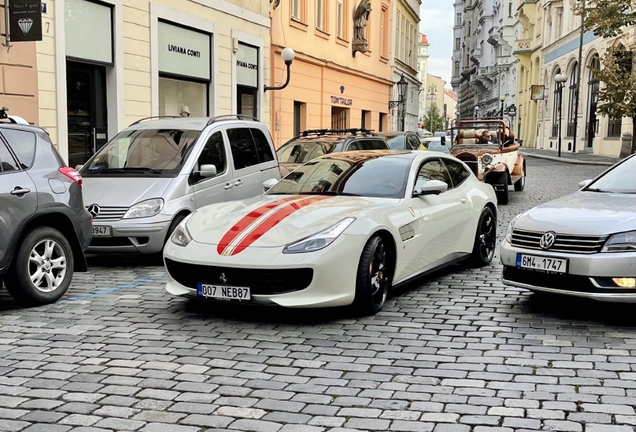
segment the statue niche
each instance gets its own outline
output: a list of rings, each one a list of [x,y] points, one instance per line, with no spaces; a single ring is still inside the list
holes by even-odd
[[[353,16],[354,26],[354,34],[352,44],[352,56],[355,57],[356,52],[360,52],[364,53],[368,51],[368,42],[366,38],[365,32],[370,13],[372,10],[370,2],[367,0],[361,0],[356,9]]]

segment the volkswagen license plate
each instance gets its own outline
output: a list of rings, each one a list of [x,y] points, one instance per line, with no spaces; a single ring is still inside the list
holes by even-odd
[[[568,260],[549,257],[545,257],[521,254],[517,254],[516,261],[516,267],[518,268],[536,270],[545,272],[558,273],[562,274],[567,272]]]
[[[244,287],[237,287],[221,285],[202,284],[198,284],[197,289],[197,296],[205,298],[211,298],[225,300],[236,300],[243,301],[251,299],[250,288]]]
[[[93,236],[96,237],[111,237],[111,227],[109,226],[93,226],[92,228]]]

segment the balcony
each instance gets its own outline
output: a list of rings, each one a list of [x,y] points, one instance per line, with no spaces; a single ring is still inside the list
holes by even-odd
[[[528,54],[532,52],[532,39],[530,38],[527,38],[523,39],[517,39],[515,42],[513,54],[515,55],[524,54]]]

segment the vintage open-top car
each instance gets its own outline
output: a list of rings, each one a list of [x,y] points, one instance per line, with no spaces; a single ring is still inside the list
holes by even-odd
[[[525,158],[519,153],[520,143],[515,138],[509,127],[503,119],[467,119],[459,121],[453,132],[454,138],[450,153],[468,165],[473,171],[480,181],[491,184],[496,192],[499,204],[507,204],[509,200],[508,190],[510,185],[514,185],[515,191],[523,191],[525,186],[526,168]]]

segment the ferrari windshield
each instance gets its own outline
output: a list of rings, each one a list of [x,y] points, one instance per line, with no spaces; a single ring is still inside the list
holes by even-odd
[[[301,164],[316,158],[330,153],[334,151],[338,143],[334,141],[323,142],[325,141],[293,141],[282,146],[277,152],[279,163],[290,163]]]
[[[82,176],[97,176],[117,174],[136,175],[175,176],[179,173],[190,150],[200,135],[200,131],[190,130],[168,129],[140,129],[123,131],[103,147],[85,166],[81,171]]]
[[[404,198],[412,159],[399,154],[393,154],[380,157],[361,156],[357,159],[353,157],[327,157],[309,162],[290,173],[268,191],[268,194],[286,194],[347,195],[369,197],[396,198]]]
[[[632,157],[617,165],[588,186],[584,190],[592,192],[619,193],[628,194],[636,194],[636,157]]]

